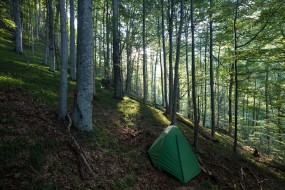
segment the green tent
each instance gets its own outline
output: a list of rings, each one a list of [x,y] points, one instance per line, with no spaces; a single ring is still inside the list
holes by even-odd
[[[194,154],[191,149],[190,145],[178,127],[172,125],[167,127],[156,140],[153,144],[148,151],[150,157],[154,166],[163,169],[177,178],[183,183],[186,183],[200,173],[201,170],[199,165]]]

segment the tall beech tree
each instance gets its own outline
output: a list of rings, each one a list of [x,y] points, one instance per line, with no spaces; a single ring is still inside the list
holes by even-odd
[[[15,38],[15,51],[18,53],[23,53],[22,36],[22,27],[20,15],[20,9],[19,0],[13,0],[13,6],[14,20],[16,27],[14,34]]]
[[[114,76],[114,87],[115,85],[114,92],[114,98],[116,98],[121,99],[123,96],[123,91],[122,76],[122,72],[121,68],[120,59],[119,38],[118,17],[118,0],[113,0],[113,58]]]
[[[79,0],[78,3],[78,29],[77,62],[78,60],[76,92],[74,101],[72,117],[73,125],[80,130],[85,131],[92,131],[92,117],[93,103],[92,105],[93,97],[93,44],[92,9],[92,5],[91,0]]]
[[[76,66],[75,53],[76,55],[75,46],[75,31],[74,14],[75,16],[74,9],[74,0],[70,0],[70,76],[71,80],[76,80]]]
[[[191,0],[191,10],[190,14],[191,26],[191,38],[192,46],[191,50],[192,54],[191,56],[192,64],[192,96],[194,115],[194,144],[195,150],[197,153],[198,145],[198,124],[198,115],[197,111],[196,94],[196,82],[195,63],[195,45],[194,20],[194,4],[193,0]]]
[[[61,71],[60,82],[60,97],[59,101],[60,107],[60,111],[59,115],[61,120],[63,120],[66,118],[67,114],[67,96],[68,86],[67,75],[68,55],[68,39],[66,21],[67,23],[67,17],[66,10],[65,8],[66,4],[65,0],[60,0],[60,19],[61,39],[61,68],[60,73]]]
[[[54,29],[54,16],[53,5],[52,0],[47,0],[48,4],[47,6],[48,16],[48,31],[49,41],[48,39],[49,45],[49,51],[48,49],[49,55],[49,59],[48,57],[49,65],[49,70],[53,72],[55,72],[55,60],[56,62],[55,53],[55,46]]]
[[[180,0],[180,14],[179,29],[177,39],[176,59],[175,64],[174,85],[173,88],[173,105],[171,117],[171,124],[175,124],[176,118],[177,102],[178,96],[177,98],[179,91],[178,93],[179,79],[179,67],[180,55],[181,41],[182,29],[184,14],[184,0]]]
[[[147,76],[147,62],[146,45],[146,9],[147,3],[146,5],[146,0],[143,0],[143,35],[142,33],[143,37],[143,99],[144,103],[147,103],[148,97],[148,88],[147,81],[148,83]]]

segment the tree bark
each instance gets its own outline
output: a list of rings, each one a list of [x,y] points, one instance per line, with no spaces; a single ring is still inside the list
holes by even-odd
[[[75,48],[75,33],[74,16],[74,0],[70,0],[70,77],[72,81],[76,80],[76,68],[75,53],[76,49]]]
[[[213,0],[210,0],[210,36],[209,53],[210,59],[209,57],[210,65],[210,82],[211,100],[211,135],[213,139],[215,136],[215,102],[214,85],[214,77],[213,60],[213,24],[212,12],[213,4]]]
[[[161,29],[162,35],[163,51],[163,57],[164,73],[164,95],[166,95],[162,98],[164,98],[165,106],[166,104],[166,109],[168,109],[168,103],[167,86],[167,71],[166,56],[166,52],[165,37],[164,20],[165,20],[164,17],[164,0],[161,0],[161,8],[162,18],[161,25],[162,31]]]
[[[78,60],[77,83],[77,88],[76,86],[77,93],[75,96],[73,111],[72,115],[73,125],[80,130],[85,131],[92,131],[92,117],[93,103],[92,105],[93,97],[93,38],[92,30],[93,32],[92,21],[92,5],[91,0],[80,0],[78,3],[78,47],[77,56]]]
[[[146,103],[147,103],[148,97],[148,86],[147,81],[148,83],[147,76],[147,63],[146,44],[146,22],[145,24],[146,20],[146,0],[143,0],[143,102]]]
[[[236,27],[237,19],[238,10],[239,0],[237,0],[236,3],[235,15],[234,22],[234,69],[235,87],[235,98],[234,115],[234,130],[235,128],[234,137],[234,145],[233,149],[235,153],[237,149],[237,137],[238,113],[238,78],[237,61],[237,31]]]
[[[65,0],[60,0],[60,14],[61,42],[61,69],[60,92],[60,96],[59,100],[60,108],[59,116],[61,120],[64,120],[66,118],[67,114],[67,96],[68,88],[67,75],[68,55],[68,45],[67,26],[66,27],[67,18],[65,6]]]
[[[188,54],[189,50],[188,35],[188,20],[186,16],[185,32],[185,36],[186,50],[185,49],[186,53],[185,59],[186,63],[186,69],[187,85],[187,116],[188,118],[192,118],[191,115],[191,101],[190,92],[191,94],[190,85],[190,78],[189,65],[189,61]],[[186,14],[187,16],[188,14],[188,10]]]
[[[191,0],[191,12],[190,16],[191,20],[191,31],[192,37],[191,35],[192,47],[192,96],[194,115],[194,143],[195,151],[197,154],[198,144],[198,117],[197,113],[196,96],[196,89],[195,64],[195,45],[194,28],[194,20],[193,16],[194,12],[194,5],[193,0]]]
[[[118,0],[113,0],[113,58],[114,76],[114,87],[115,85],[114,92],[114,98],[116,98],[121,99],[123,96],[122,75],[121,77],[122,72],[121,69],[120,60],[119,53],[120,55],[119,48],[119,40],[118,21]]]
[[[184,0],[180,0],[181,7],[180,10],[180,19],[178,35],[177,40],[176,58],[175,65],[175,74],[173,90],[173,105],[171,117],[171,124],[174,125],[176,121],[177,100],[178,93],[179,79],[179,69],[180,53],[181,37],[182,33],[182,29],[184,13]]]
[[[19,0],[13,0],[13,7],[14,17],[14,21],[16,25],[16,29],[14,33],[15,37],[15,50],[16,52],[21,54],[23,53],[22,36],[22,30],[20,14],[20,9]]]
[[[158,19],[158,28],[157,26],[158,32],[158,40],[159,48],[158,46],[159,54],[160,69],[161,77],[160,75],[161,79],[161,92],[162,106],[166,106],[165,100],[164,89],[164,80],[166,80],[166,77],[165,79],[163,78],[164,74],[163,66],[162,62],[161,47],[161,41],[160,30],[160,26],[159,17]]]
[[[172,40],[173,34],[173,26],[174,8],[174,0],[169,0],[169,6],[170,8],[168,18],[169,16],[169,23],[168,27],[169,33],[169,104],[167,112],[170,116],[171,117],[173,105],[173,101],[174,97],[173,92],[173,69],[172,60],[173,54],[172,56],[173,50],[173,38]]]
[[[49,57],[49,70],[53,72],[55,72],[55,48],[54,31],[54,15],[52,3],[52,0],[48,0],[48,13],[49,17],[48,21],[49,25]]]
[[[105,69],[106,67],[105,74],[106,80],[110,80],[111,79],[111,75],[110,58],[110,24],[109,17],[110,19],[109,10],[109,0],[106,0],[106,58],[105,62],[106,60],[105,66],[106,64]]]

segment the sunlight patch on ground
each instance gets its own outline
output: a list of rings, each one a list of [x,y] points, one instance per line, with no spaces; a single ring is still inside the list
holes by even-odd
[[[1,76],[0,74],[0,85],[1,87],[6,86],[21,86],[25,83],[20,79],[16,79],[9,76]]]

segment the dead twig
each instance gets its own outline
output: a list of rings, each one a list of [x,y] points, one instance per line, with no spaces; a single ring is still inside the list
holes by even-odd
[[[216,181],[217,181],[216,177],[213,175],[211,171],[207,169],[202,160],[200,156],[198,155],[196,155],[198,161],[201,169],[205,174],[209,176],[211,180]]]
[[[85,156],[83,151],[76,140],[74,136],[71,134],[70,129],[72,125],[72,121],[70,116],[71,115],[67,114],[69,122],[68,129],[69,134],[71,139],[72,139],[76,153],[78,154],[84,164],[95,179],[96,176],[95,173],[88,162]]]
[[[239,183],[243,190],[245,190],[245,188],[242,184],[241,182]]]
[[[249,168],[248,169],[252,174],[255,178],[258,184],[259,184],[260,190],[264,189],[262,188],[262,184],[258,178],[253,171]]]
[[[245,174],[243,170],[243,167],[241,167],[241,182],[243,179],[243,177]]]
[[[231,170],[227,168],[226,167],[216,163],[212,162],[206,162],[207,164],[211,164],[211,165],[219,167],[230,172]]]

